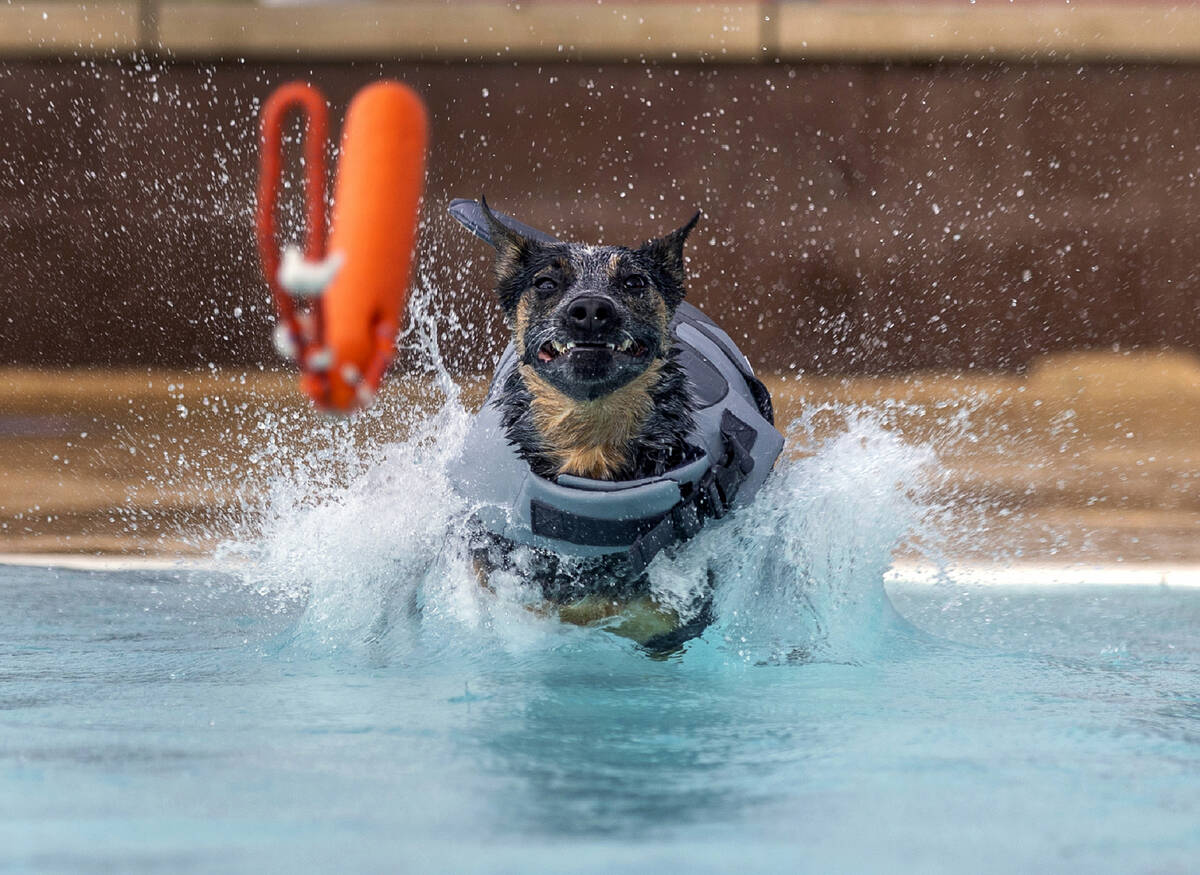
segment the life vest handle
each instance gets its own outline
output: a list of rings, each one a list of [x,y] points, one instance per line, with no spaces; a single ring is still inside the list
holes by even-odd
[[[304,138],[306,220],[304,250],[306,260],[319,261],[325,257],[327,229],[326,214],[328,120],[327,102],[321,91],[307,82],[292,81],[277,88],[264,104],[261,115],[261,147],[256,229],[260,258],[292,356],[306,372],[310,354],[317,349],[324,335],[323,303],[319,295],[307,305],[312,324],[302,326],[300,309],[295,298],[281,286],[278,277],[282,244],[277,235],[276,219],[283,168],[283,129],[289,114],[295,110],[304,116],[306,128]]]

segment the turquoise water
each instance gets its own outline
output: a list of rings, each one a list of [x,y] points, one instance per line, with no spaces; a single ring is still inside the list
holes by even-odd
[[[679,658],[655,662],[618,638],[592,630],[552,628],[502,646],[494,636],[472,647],[389,641],[395,630],[357,648],[335,649],[305,626],[304,607],[262,596],[237,576],[197,572],[109,573],[9,568],[0,570],[0,866],[55,871],[326,869],[365,871],[729,871],[962,870],[1189,871],[1200,856],[1200,590],[1088,588],[1041,590],[893,586],[891,596],[901,614],[878,639],[875,655],[850,662],[747,662],[712,634]]]
[[[1200,853],[1200,589],[1071,587],[1030,589],[882,583],[896,549],[938,543],[931,524],[954,516],[925,496],[939,480],[935,454],[905,444],[877,422],[848,414],[836,436],[817,441],[801,422],[788,437],[808,455],[782,463],[751,509],[731,515],[649,569],[655,595],[685,614],[713,571],[716,622],[682,654],[658,661],[605,630],[564,626],[536,614],[536,591],[517,577],[480,588],[462,548],[465,508],[442,476],[469,419],[453,398],[401,442],[356,449],[336,430],[298,457],[283,444],[254,461],[272,476],[249,487],[214,570],[96,573],[0,566],[0,867],[44,871],[363,871],[466,872],[1193,871]]]

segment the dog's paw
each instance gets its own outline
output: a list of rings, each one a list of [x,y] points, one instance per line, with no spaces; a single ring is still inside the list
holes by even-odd
[[[674,631],[680,624],[678,615],[672,610],[661,607],[651,596],[644,596],[631,600],[622,600],[596,595],[591,595],[571,603],[558,606],[558,617],[564,622],[582,626],[598,626],[612,633],[632,640],[641,644]]]

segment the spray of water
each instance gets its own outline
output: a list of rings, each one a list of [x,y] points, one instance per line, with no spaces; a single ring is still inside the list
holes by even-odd
[[[351,441],[346,423],[330,422],[299,454],[281,444],[259,460],[259,467],[276,465],[278,473],[243,498],[242,527],[220,552],[240,560],[244,579],[265,597],[304,605],[290,644],[320,653],[351,651],[407,661],[444,653],[513,652],[601,640],[604,646],[631,646],[600,631],[567,627],[539,612],[536,588],[517,575],[492,579],[490,590],[480,586],[466,550],[467,502],[452,489],[446,472],[460,450],[472,417],[441,359],[433,284],[426,277],[412,303],[412,323],[404,340],[440,402],[422,407],[406,399],[385,404],[370,415],[406,433],[402,440]],[[828,407],[809,410],[788,429],[789,451],[752,505],[705,529],[698,538],[659,556],[648,570],[655,599],[687,619],[699,609],[712,586],[715,621],[694,648],[719,652],[722,658],[748,662],[857,661],[873,658],[904,624],[888,603],[882,580],[897,547],[910,540],[936,508],[921,495],[935,468],[933,450],[904,443],[878,411],[839,409],[840,427],[828,429]]]
[[[717,630],[731,653],[752,661],[820,660],[854,662],[873,657],[894,639],[891,633],[906,627],[892,609],[882,586],[895,549],[920,528],[926,508],[918,493],[936,458],[930,449],[908,446],[871,415],[857,410],[850,415],[847,430],[822,442],[811,455],[785,463],[751,507],[738,514],[734,524],[715,534],[711,553],[716,581]],[[806,431],[803,421],[789,429],[789,437],[796,442]]]

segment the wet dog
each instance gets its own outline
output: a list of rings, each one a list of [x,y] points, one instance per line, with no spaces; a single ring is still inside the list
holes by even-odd
[[[634,248],[551,242],[529,236],[502,221],[481,201],[488,239],[495,248],[495,287],[517,360],[492,393],[506,439],[535,475],[549,481],[566,476],[603,481],[631,481],[658,476],[704,455],[690,441],[697,405],[693,386],[680,362],[671,329],[672,319],[685,294],[684,244],[699,218],[699,212],[679,229]],[[485,582],[498,570],[520,573],[540,585],[546,606],[565,621],[580,624],[604,623],[613,632],[635,639],[653,652],[668,652],[701,632],[711,620],[711,586],[683,615],[654,601],[644,569],[631,572],[620,557],[577,558],[539,549],[514,550],[502,537],[480,530],[472,544],[476,566]]]
[[[550,479],[566,474],[603,480],[628,480],[657,475],[685,461],[695,405],[685,376],[672,354],[669,321],[685,293],[683,245],[699,214],[678,230],[635,249],[562,243],[544,244],[531,241],[497,221],[484,204],[497,252],[495,266],[496,289],[520,363],[507,380],[501,401],[503,424],[510,439],[537,475]]]

